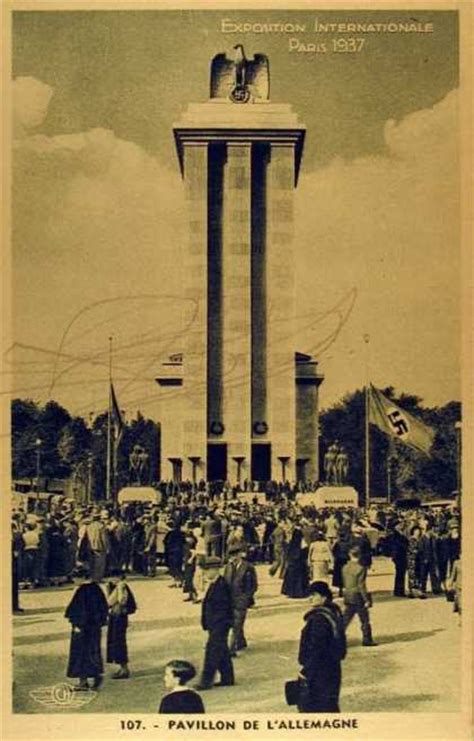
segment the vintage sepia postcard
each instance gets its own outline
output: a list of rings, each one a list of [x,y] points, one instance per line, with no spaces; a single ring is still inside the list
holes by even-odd
[[[200,2],[12,0],[2,2],[3,200],[1,396],[2,400],[2,738],[63,740],[352,739],[472,739],[472,562],[472,172],[471,2],[444,2]]]

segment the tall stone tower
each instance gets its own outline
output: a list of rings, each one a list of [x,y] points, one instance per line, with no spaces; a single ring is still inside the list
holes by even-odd
[[[322,379],[316,372],[317,363],[306,355],[295,353],[295,291],[294,190],[297,184],[306,130],[289,105],[269,101],[269,63],[264,54],[247,59],[240,44],[231,59],[221,53],[212,60],[210,98],[206,103],[191,104],[174,129],[178,158],[185,186],[187,234],[182,267],[185,312],[182,345],[164,366],[157,381],[163,389],[162,444],[162,470],[164,478],[222,480],[313,480],[318,478],[318,387]]]

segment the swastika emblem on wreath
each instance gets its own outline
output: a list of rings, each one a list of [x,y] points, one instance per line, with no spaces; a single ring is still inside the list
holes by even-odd
[[[410,427],[409,422],[407,418],[399,409],[392,407],[387,412],[387,418],[390,426],[392,430],[396,436],[403,440],[409,435]]]

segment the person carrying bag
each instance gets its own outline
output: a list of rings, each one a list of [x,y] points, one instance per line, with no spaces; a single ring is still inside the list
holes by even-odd
[[[298,679],[285,683],[285,693],[287,704],[297,705],[299,712],[339,712],[339,698],[341,683],[341,663],[346,655],[347,647],[341,611],[332,601],[332,592],[325,582],[317,581],[309,586],[311,607],[304,617],[305,623],[301,633],[299,648],[298,661],[302,667]]]

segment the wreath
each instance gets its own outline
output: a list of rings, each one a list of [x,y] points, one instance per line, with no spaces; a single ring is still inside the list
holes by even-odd
[[[210,424],[210,433],[216,435],[222,435],[224,431],[224,426],[221,422],[215,421]]]
[[[254,433],[258,435],[263,435],[267,433],[268,431],[268,424],[264,421],[258,421],[254,423],[253,428]]]

